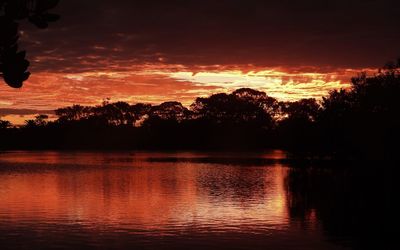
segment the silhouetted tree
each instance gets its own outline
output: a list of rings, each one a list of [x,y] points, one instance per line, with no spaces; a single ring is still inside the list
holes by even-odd
[[[133,125],[134,118],[130,112],[130,106],[128,103],[124,102],[120,102],[110,103],[106,102],[102,104],[104,105],[94,107],[93,109],[93,113],[92,115],[100,118],[107,122],[110,125],[120,126],[123,125]]]
[[[400,62],[388,64],[376,74],[372,76],[362,74],[352,79],[352,85],[350,89],[346,90],[336,90],[330,93],[329,97],[323,98],[322,105],[322,109],[319,115],[318,124],[321,130],[320,135],[323,139],[322,146],[339,154],[362,155],[361,157],[388,157],[387,154],[394,156],[396,146],[399,141],[399,130],[400,124],[396,114],[397,114],[400,107]]]
[[[11,122],[4,120],[0,120],[0,130],[4,130],[12,127],[12,126]]]
[[[58,120],[61,122],[72,121],[76,121],[88,118],[91,114],[92,116],[92,110],[90,107],[86,107],[79,105],[74,105],[69,107],[61,108],[55,110],[55,114],[58,116]]]
[[[46,126],[48,122],[47,121],[49,117],[47,116],[49,115],[39,115],[35,116],[35,119],[31,120],[26,120],[25,123],[25,127],[27,128],[44,127]]]
[[[59,0],[0,0],[0,64],[0,75],[8,85],[14,88],[20,88],[24,81],[28,79],[30,74],[27,70],[29,65],[29,61],[25,59],[26,53],[27,52],[18,50],[18,20],[27,19],[39,28],[46,28],[49,22],[53,22],[59,19],[58,15],[47,12],[58,4]]]
[[[207,98],[197,98],[195,102],[191,106],[192,111],[194,112],[195,117],[217,123],[227,124],[254,123],[259,125],[262,127],[272,128],[274,124],[271,114],[267,113],[264,100],[271,101],[266,97],[265,93],[253,91],[253,92],[243,88],[242,91],[237,91],[231,94],[219,93],[221,94],[215,94]],[[262,102],[257,102],[257,100],[261,100]]]
[[[135,104],[130,106],[130,112],[132,115],[133,119],[133,123],[135,126],[139,126],[148,118],[150,113],[152,109],[152,105],[150,104],[136,103],[138,104]]]
[[[301,99],[301,100],[293,102],[286,102],[281,104],[282,106],[283,113],[287,116],[286,119],[293,120],[304,120],[310,122],[311,122],[315,121],[319,113],[320,106],[315,99]]]
[[[172,120],[181,121],[185,119],[189,113],[189,110],[185,107],[179,102],[165,102],[157,106],[153,106],[150,112],[151,117],[155,116],[161,119],[166,120]]]
[[[233,95],[237,97],[237,98],[246,102],[251,103],[260,107],[267,113],[272,117],[276,117],[279,110],[279,103],[275,98],[271,97],[270,97],[264,92],[248,88],[242,88],[237,90],[236,90],[231,94]]]
[[[279,142],[284,148],[298,151],[306,152],[312,150],[311,147],[317,147],[315,126],[315,122],[319,114],[320,106],[315,99],[303,99],[295,102],[284,102],[280,103],[281,117],[279,119],[277,131],[277,135]]]

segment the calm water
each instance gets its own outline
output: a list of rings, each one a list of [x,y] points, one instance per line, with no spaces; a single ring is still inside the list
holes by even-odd
[[[358,220],[363,213],[358,212],[364,200],[348,181],[348,173],[332,173],[327,170],[305,170],[293,169],[268,159],[278,159],[285,156],[281,151],[274,151],[260,155],[172,153],[102,153],[12,152],[0,154],[0,249],[56,249],[77,249],[81,248],[106,249],[128,248],[145,249],[240,249],[354,249],[360,246],[360,235],[367,237],[370,230],[364,234]],[[358,206],[351,204],[355,199]]]

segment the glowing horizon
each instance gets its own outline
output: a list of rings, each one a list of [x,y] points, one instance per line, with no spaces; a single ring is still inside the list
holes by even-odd
[[[22,110],[36,110],[37,114],[74,104],[89,105],[97,105],[107,98],[112,102],[117,101],[124,101],[132,104],[142,102],[142,103],[159,104],[166,101],[178,101],[187,107],[198,97],[205,97],[217,93],[228,93],[240,88],[251,88],[265,92],[270,96],[282,101],[294,101],[305,98],[311,98],[320,99],[334,89],[348,88],[351,77],[356,76],[358,72],[372,73],[375,69],[328,69],[308,68],[304,69],[286,68],[241,68],[237,66],[226,67],[200,68],[190,68],[179,65],[147,65],[140,68],[136,67],[106,70],[97,70],[73,73],[57,72],[35,72],[22,89],[11,89],[5,86],[0,86],[0,107],[3,111],[0,115],[1,119],[9,120],[15,124],[22,124],[26,119],[31,119],[36,114],[28,114]],[[14,112],[7,114],[6,110],[14,110]]]

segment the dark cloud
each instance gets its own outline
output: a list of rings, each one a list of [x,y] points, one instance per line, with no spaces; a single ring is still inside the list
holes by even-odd
[[[29,115],[43,114],[54,115],[54,111],[52,110],[44,110],[26,109],[16,109],[4,108],[0,108],[0,117],[10,115],[18,115],[22,116]]]
[[[257,0],[146,0],[139,1],[131,0],[108,1],[87,0],[62,0],[54,11],[62,15],[62,19],[47,30],[39,31],[24,24],[24,34],[22,38],[33,62],[33,70],[63,71],[88,70],[124,65],[139,65],[145,63],[155,63],[191,65],[223,65],[252,64],[262,66],[318,66],[361,67],[380,66],[385,62],[400,55],[400,31],[400,1],[376,0],[297,1],[281,0],[277,1]]]

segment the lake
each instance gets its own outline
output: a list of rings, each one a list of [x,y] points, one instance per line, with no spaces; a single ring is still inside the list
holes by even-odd
[[[388,194],[384,179],[375,177],[372,183],[367,179],[343,168],[296,167],[280,161],[286,155],[281,150],[257,154],[223,153],[199,153],[181,152],[167,153],[119,152],[0,152],[0,249],[223,249],[364,249],[378,243],[381,249],[386,249],[385,243],[380,240],[386,233],[386,222],[385,211],[391,205],[386,201],[392,197]]]

